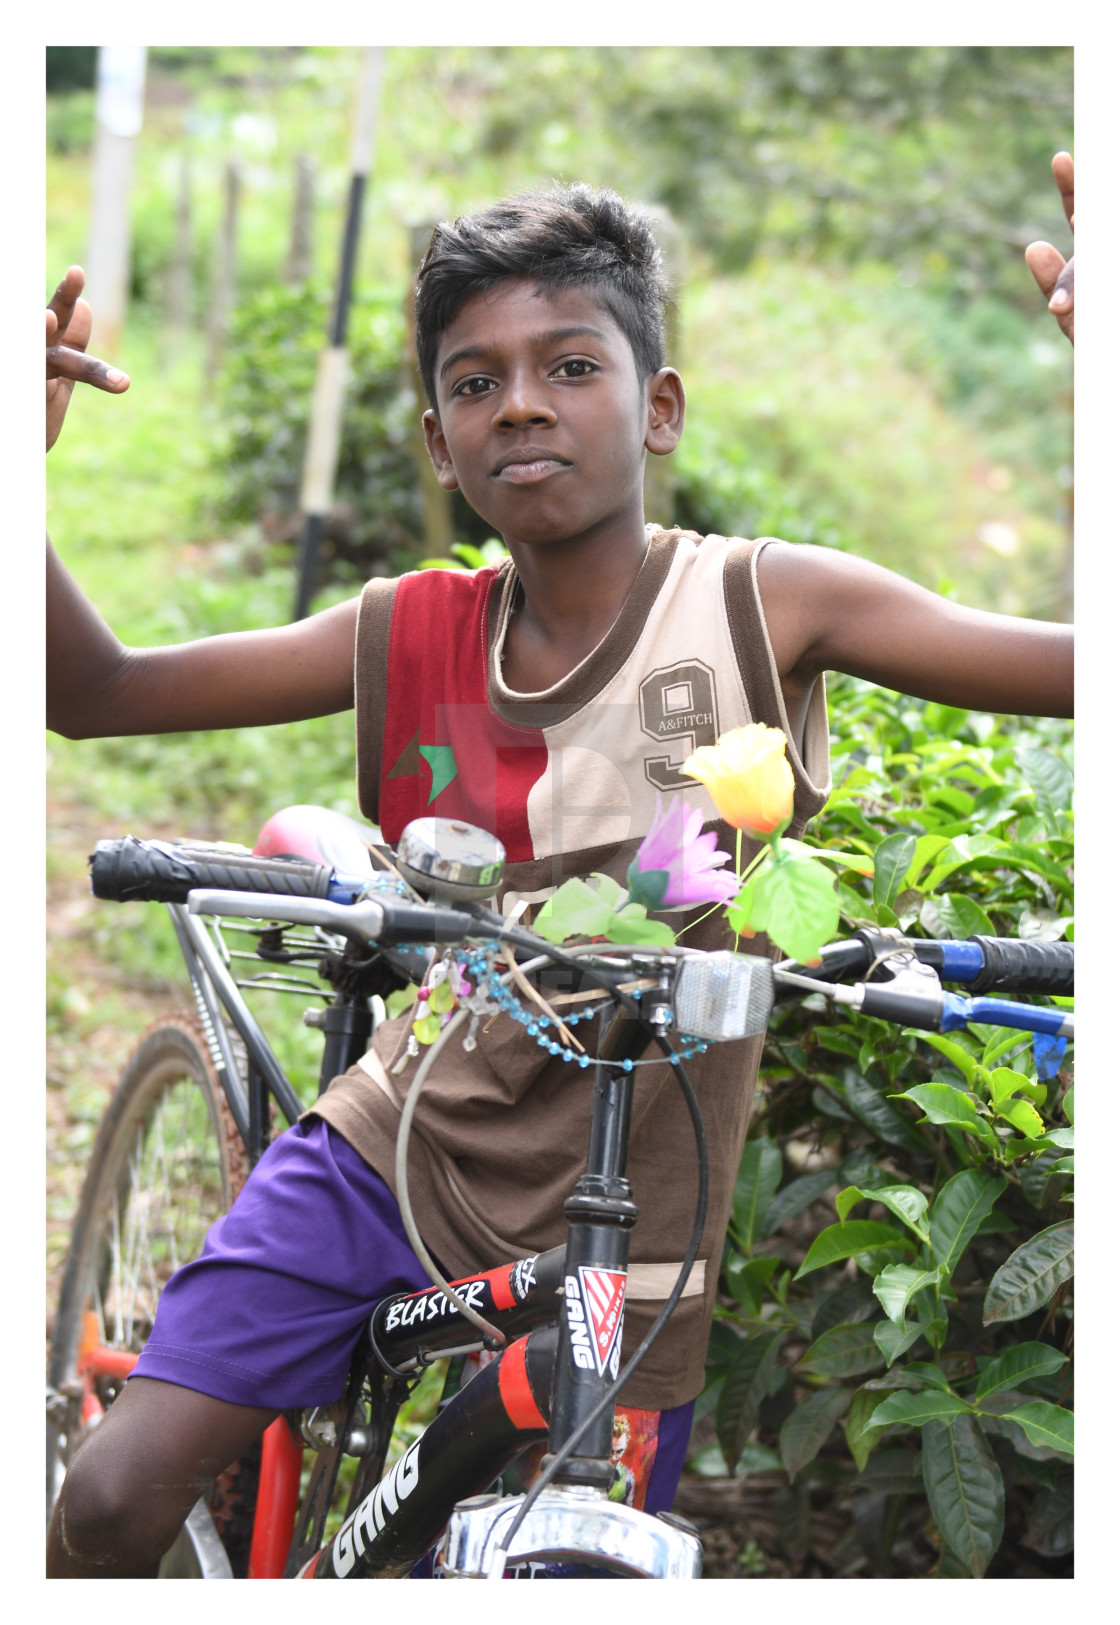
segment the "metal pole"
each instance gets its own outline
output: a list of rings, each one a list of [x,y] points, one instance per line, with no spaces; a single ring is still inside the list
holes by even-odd
[[[320,352],[299,503],[304,521],[299,554],[298,574],[293,621],[306,617],[316,587],[323,523],[331,507],[338,464],[347,369],[346,336],[366,180],[372,165],[384,51],[380,47],[366,49],[351,149],[351,178],[335,297],[328,332],[328,346]]]

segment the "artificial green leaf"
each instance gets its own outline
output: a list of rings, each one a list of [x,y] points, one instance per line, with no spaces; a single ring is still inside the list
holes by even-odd
[[[999,1390],[1017,1387],[1018,1382],[1055,1372],[1068,1363],[1067,1358],[1051,1346],[1038,1342],[1025,1342],[1006,1350],[986,1367],[977,1384],[976,1397],[978,1401]]]
[[[930,1243],[935,1261],[945,1268],[947,1276],[951,1276],[965,1248],[1005,1188],[1005,1179],[974,1169],[965,1169],[948,1180],[936,1198],[930,1215]]]
[[[764,925],[753,923],[757,905],[756,898],[757,883],[760,877],[759,871],[755,871],[748,879],[742,888],[726,907],[726,916],[732,929],[737,935],[766,929]]]
[[[1026,1100],[1010,1099],[1002,1101],[996,1108],[997,1115],[1009,1122],[1025,1137],[1031,1141],[1037,1138],[1044,1132],[1044,1124],[1034,1107]]]
[[[612,942],[659,947],[672,947],[675,942],[675,935],[671,927],[663,921],[656,921],[634,912],[641,905],[631,905],[625,909],[608,916],[603,934]]]
[[[877,848],[874,855],[873,901],[877,904],[891,904],[904,883],[907,872],[916,852],[917,838],[907,832],[900,832],[885,839]]]
[[[922,1427],[932,1419],[946,1420],[952,1416],[970,1412],[972,1407],[956,1396],[937,1389],[924,1389],[919,1392],[900,1391],[892,1394],[877,1407],[869,1419],[871,1425],[883,1427],[897,1425]]]
[[[757,1423],[758,1406],[765,1394],[772,1367],[785,1335],[784,1328],[747,1339],[729,1366],[716,1409],[716,1432],[730,1472],[739,1459],[749,1436]]]
[[[778,1192],[771,1202],[763,1218],[760,1234],[764,1236],[773,1235],[784,1224],[824,1195],[837,1179],[836,1170],[822,1169],[800,1176]]]
[[[862,1220],[851,1220],[845,1223],[829,1226],[815,1237],[794,1279],[798,1279],[811,1271],[861,1253],[870,1253],[880,1249],[897,1247],[912,1251],[913,1245],[906,1236],[895,1227],[878,1221]]]
[[[923,1335],[926,1329],[920,1321],[904,1323],[901,1327],[888,1320],[877,1322],[873,1329],[875,1339],[889,1367]]]
[[[863,1470],[871,1453],[881,1437],[884,1430],[880,1428],[870,1428],[866,1425],[871,1415],[881,1401],[881,1393],[865,1386],[855,1391],[844,1419],[844,1431],[848,1448],[859,1470]]]
[[[782,1154],[777,1145],[766,1136],[746,1141],[743,1151],[733,1196],[732,1209],[736,1234],[743,1246],[750,1247],[762,1235],[762,1220],[777,1191],[782,1176]]]
[[[617,911],[623,908],[627,901],[627,892],[623,886],[606,874],[596,871],[589,877],[596,882],[595,895],[613,911]]]
[[[901,1264],[893,1264],[888,1266],[875,1277],[872,1289],[890,1320],[902,1328],[906,1309],[915,1293],[924,1287],[936,1283],[940,1278],[940,1270],[923,1271]]]
[[[565,882],[550,899],[546,901],[534,919],[533,928],[550,942],[561,943],[573,936],[595,937],[604,935],[611,916],[611,909],[608,903],[597,895],[582,879],[572,878]]]
[[[769,864],[756,880],[749,923],[757,930],[765,930],[782,951],[800,962],[810,962],[818,956],[820,948],[835,935],[840,917],[833,879],[819,863],[788,859]]]
[[[782,1424],[779,1433],[779,1450],[787,1473],[791,1481],[817,1454],[836,1424],[844,1414],[852,1400],[851,1389],[828,1387],[813,1393],[799,1403]]]
[[[855,1376],[879,1369],[884,1365],[884,1358],[874,1338],[872,1327],[865,1322],[836,1325],[827,1330],[811,1344],[798,1363],[800,1368],[821,1376],[840,1378]]]
[[[1001,1471],[974,1416],[958,1415],[948,1423],[933,1419],[922,1426],[922,1473],[929,1505],[943,1539],[975,1578],[983,1576],[999,1545],[1003,1533],[1005,1492]]]
[[[1071,1411],[1043,1400],[1034,1400],[1005,1413],[1003,1420],[1017,1423],[1026,1434],[1031,1444],[1065,1452],[1072,1455],[1074,1450],[1074,1417]]]
[[[1074,1223],[1067,1220],[1038,1232],[1012,1253],[991,1279],[984,1303],[983,1320],[984,1325],[1022,1318],[1047,1303],[1061,1284],[1073,1275]]]

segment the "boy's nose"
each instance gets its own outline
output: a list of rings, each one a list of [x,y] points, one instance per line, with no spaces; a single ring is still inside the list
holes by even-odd
[[[547,426],[556,423],[556,413],[543,395],[540,386],[534,387],[532,380],[512,380],[503,392],[493,419],[493,427],[498,428]]]

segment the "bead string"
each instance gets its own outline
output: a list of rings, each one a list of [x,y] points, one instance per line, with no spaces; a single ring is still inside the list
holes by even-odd
[[[483,988],[498,1009],[525,1027],[527,1034],[551,1055],[574,1063],[583,1069],[594,1063],[595,1057],[578,1053],[549,1036],[548,1030],[556,1024],[541,1012],[528,1010],[513,991],[504,984],[494,962],[499,947],[495,944],[465,951],[461,960],[477,991]],[[625,1073],[640,1065],[660,1065],[687,1061],[707,1051],[708,1043],[685,1033],[681,1051],[638,1061],[627,1059],[617,1063]],[[571,1026],[599,1017],[604,1005],[564,1014],[565,1025]]]

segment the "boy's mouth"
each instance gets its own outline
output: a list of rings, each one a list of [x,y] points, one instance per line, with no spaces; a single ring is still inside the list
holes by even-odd
[[[506,456],[496,469],[493,477],[514,484],[523,485],[535,483],[571,465],[538,448],[522,448]]]

